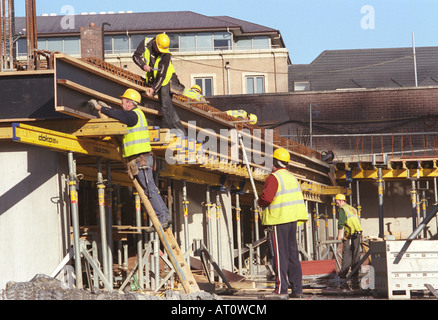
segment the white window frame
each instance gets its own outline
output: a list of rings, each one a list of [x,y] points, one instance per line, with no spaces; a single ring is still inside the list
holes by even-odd
[[[262,93],[268,93],[268,74],[266,73],[242,73],[242,93],[245,94],[249,94],[247,89],[247,78],[250,77],[263,77],[264,79],[264,92]],[[256,94],[258,93],[253,93]]]
[[[190,79],[191,77],[191,85],[190,87],[197,83],[196,82],[195,79],[204,78],[211,78],[212,80],[212,92],[213,96],[217,94],[216,79],[216,74],[191,74]],[[204,95],[205,93],[203,92],[202,94]],[[186,89],[188,89],[187,87]]]
[[[298,91],[296,92],[303,91],[310,91],[310,81],[294,81],[294,91]],[[298,84],[303,85],[307,85],[307,89],[303,89],[297,90],[297,85],[300,85]]]

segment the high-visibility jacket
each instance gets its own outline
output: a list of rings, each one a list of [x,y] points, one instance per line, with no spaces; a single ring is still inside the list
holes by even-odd
[[[246,111],[244,110],[229,110],[225,112],[227,113],[227,114],[234,117],[239,118],[237,117],[242,117],[244,119],[248,118],[246,117],[248,116]]]
[[[147,65],[155,69],[150,72],[146,72],[146,83],[148,83],[150,78],[156,78],[158,73],[159,65],[159,64],[161,60],[161,55],[158,55],[158,56],[155,61],[153,66],[154,67],[150,66],[151,60],[151,53],[148,47],[148,43],[153,39],[147,38],[145,38],[144,46],[145,45],[144,57],[146,65]],[[173,65],[170,61],[165,78],[162,84],[162,86],[166,86],[170,81],[172,76],[175,72],[175,70]]]
[[[301,190],[300,186],[296,178],[288,170],[279,170],[271,174],[277,179],[278,187],[273,200],[263,211],[262,216],[262,225],[274,225],[287,223],[297,221],[299,226],[300,225],[308,220],[308,215]]]
[[[190,89],[186,89],[183,93],[183,95],[193,100],[200,101],[203,96],[198,92],[196,90]]]
[[[127,128],[127,134],[124,135],[123,140],[123,157],[129,157],[133,155],[149,152],[151,151],[151,148],[149,136],[148,126],[146,118],[143,112],[138,108],[134,108],[133,111],[138,115],[138,120],[135,126]]]
[[[357,232],[361,232],[362,230],[361,224],[357,214],[357,210],[353,207],[347,204],[343,204],[345,205],[341,207],[344,211],[346,216],[346,220],[344,226],[344,232],[345,236],[348,236],[353,234]]]

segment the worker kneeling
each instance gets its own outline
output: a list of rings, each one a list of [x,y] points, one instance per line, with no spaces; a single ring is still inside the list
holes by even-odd
[[[90,100],[89,104],[103,114],[116,119],[127,125],[127,133],[123,137],[123,156],[128,162],[128,173],[132,179],[137,179],[149,200],[164,230],[168,228],[172,222],[166,205],[160,195],[153,179],[153,169],[154,161],[149,137],[148,124],[145,115],[137,106],[141,101],[141,97],[140,93],[132,89],[127,89],[121,97],[123,110],[115,109],[111,108],[101,101]],[[148,231],[154,231],[151,227]]]
[[[183,93],[184,96],[190,99],[195,101],[204,102],[206,101],[204,97],[202,95],[202,90],[200,86],[195,84],[195,85],[192,86],[191,89],[186,89]]]
[[[268,243],[272,256],[272,265],[275,272],[276,280],[276,285],[274,293],[282,299],[287,298],[289,283],[291,284],[292,290],[291,297],[302,297],[302,273],[298,250],[297,237],[297,227],[308,220],[308,215],[299,183],[292,173],[288,171],[287,166],[290,160],[290,154],[285,148],[279,148],[274,151],[273,156],[273,171],[267,178],[264,185],[264,188],[259,200],[259,204],[263,209],[262,220],[262,224],[266,227]]]

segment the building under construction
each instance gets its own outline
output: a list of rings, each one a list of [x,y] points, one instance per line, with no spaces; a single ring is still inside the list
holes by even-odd
[[[37,50],[35,1],[26,1],[27,60],[18,63],[13,54],[13,9],[13,1],[2,1],[2,47],[0,152],[2,179],[0,197],[0,289],[13,282],[26,282],[39,273],[58,279],[67,287],[92,292],[132,291],[147,295],[156,295],[170,288],[188,293],[205,292],[224,293],[237,299],[261,298],[273,290],[272,273],[256,200],[270,171],[272,149],[284,146],[291,154],[289,168],[299,180],[309,214],[309,221],[298,230],[298,237],[306,294],[310,297],[350,295],[387,297],[391,299],[430,298],[435,296],[438,285],[436,231],[436,206],[426,207],[426,190],[422,185],[435,181],[436,158],[415,162],[422,167],[412,168],[413,161],[390,161],[387,154],[374,156],[368,161],[328,161],[320,152],[279,135],[276,131],[259,127],[228,115],[220,108],[190,100],[174,90],[173,104],[188,132],[187,137],[175,136],[164,124],[158,99],[147,97],[147,87],[142,77],[98,58],[75,58],[61,53]],[[119,151],[118,139],[126,133],[126,126],[115,120],[98,118],[90,109],[87,101],[94,99],[103,101],[115,109],[121,106],[120,94],[128,87],[142,93],[142,109],[148,121],[152,147],[156,161],[155,180],[175,222],[165,233],[156,223],[147,199],[128,176]],[[347,194],[361,208],[360,200],[376,198],[378,212],[363,212],[364,232],[361,291],[340,291],[335,275],[340,263],[336,237],[337,223],[333,196],[338,193]],[[383,191],[387,177],[392,180],[412,178],[410,215],[383,212]],[[149,234],[144,229],[155,224],[157,232]],[[398,231],[390,230],[389,220]],[[396,182],[390,188],[396,190]]]

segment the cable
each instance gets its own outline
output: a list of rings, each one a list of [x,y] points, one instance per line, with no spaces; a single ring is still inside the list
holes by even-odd
[[[408,58],[412,58],[412,55],[409,55],[398,58],[373,64],[357,67],[335,70],[324,70],[311,72],[295,73],[293,75],[308,75],[326,73],[335,73],[368,68],[378,66]],[[198,61],[194,61],[181,58],[174,55],[172,59],[191,63],[204,66],[209,66],[207,67],[222,69],[223,67],[200,62]],[[271,74],[284,74],[288,75],[290,72],[281,72],[261,71],[257,71],[245,69],[230,68],[230,70],[242,72],[261,72]]]

